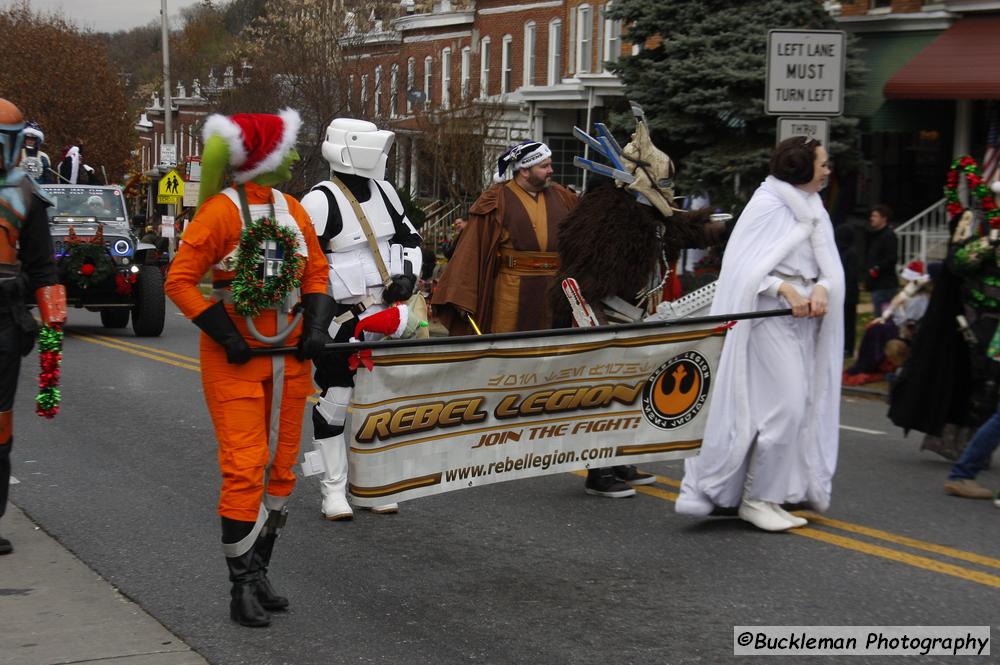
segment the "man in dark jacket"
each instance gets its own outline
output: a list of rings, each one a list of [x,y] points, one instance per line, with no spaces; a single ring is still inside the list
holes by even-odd
[[[895,269],[897,261],[897,239],[889,224],[891,217],[891,209],[885,205],[877,205],[871,210],[865,261],[866,272],[865,285],[871,294],[874,316],[880,316],[884,307],[887,306],[898,289],[899,285]]]

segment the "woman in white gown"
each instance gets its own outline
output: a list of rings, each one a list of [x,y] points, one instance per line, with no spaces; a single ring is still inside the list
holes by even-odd
[[[804,525],[807,521],[782,509],[780,504],[807,502],[818,511],[828,508],[838,449],[840,380],[842,370],[844,278],[830,219],[818,194],[830,174],[827,152],[818,141],[795,136],[780,143],[771,158],[770,175],[755,192],[736,225],[725,252],[712,310],[713,315],[792,308],[792,315],[740,321],[728,332],[717,373],[700,456],[688,459],[676,512],[693,515],[708,515],[717,507],[739,507],[739,516],[766,531],[780,531]]]

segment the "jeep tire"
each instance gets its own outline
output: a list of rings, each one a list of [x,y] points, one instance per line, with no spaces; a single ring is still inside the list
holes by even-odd
[[[163,331],[165,319],[165,300],[162,274],[157,266],[141,266],[134,292],[135,296],[135,305],[132,311],[132,325],[134,333],[138,336],[159,336]]]
[[[128,308],[118,308],[112,309],[100,310],[100,318],[103,327],[111,329],[118,329],[126,327],[129,321],[130,311]]]

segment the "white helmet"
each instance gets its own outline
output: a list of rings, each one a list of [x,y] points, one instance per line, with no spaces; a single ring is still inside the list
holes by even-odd
[[[386,130],[379,130],[375,124],[362,120],[347,118],[336,118],[327,127],[326,138],[322,146],[322,155],[335,171],[379,180],[384,179],[388,152],[394,140],[394,133]]]

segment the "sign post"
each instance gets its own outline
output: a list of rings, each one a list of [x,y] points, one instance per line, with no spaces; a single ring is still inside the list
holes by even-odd
[[[802,136],[817,140],[824,146],[829,146],[829,119],[820,117],[780,117],[778,120],[777,143],[794,136]]]

